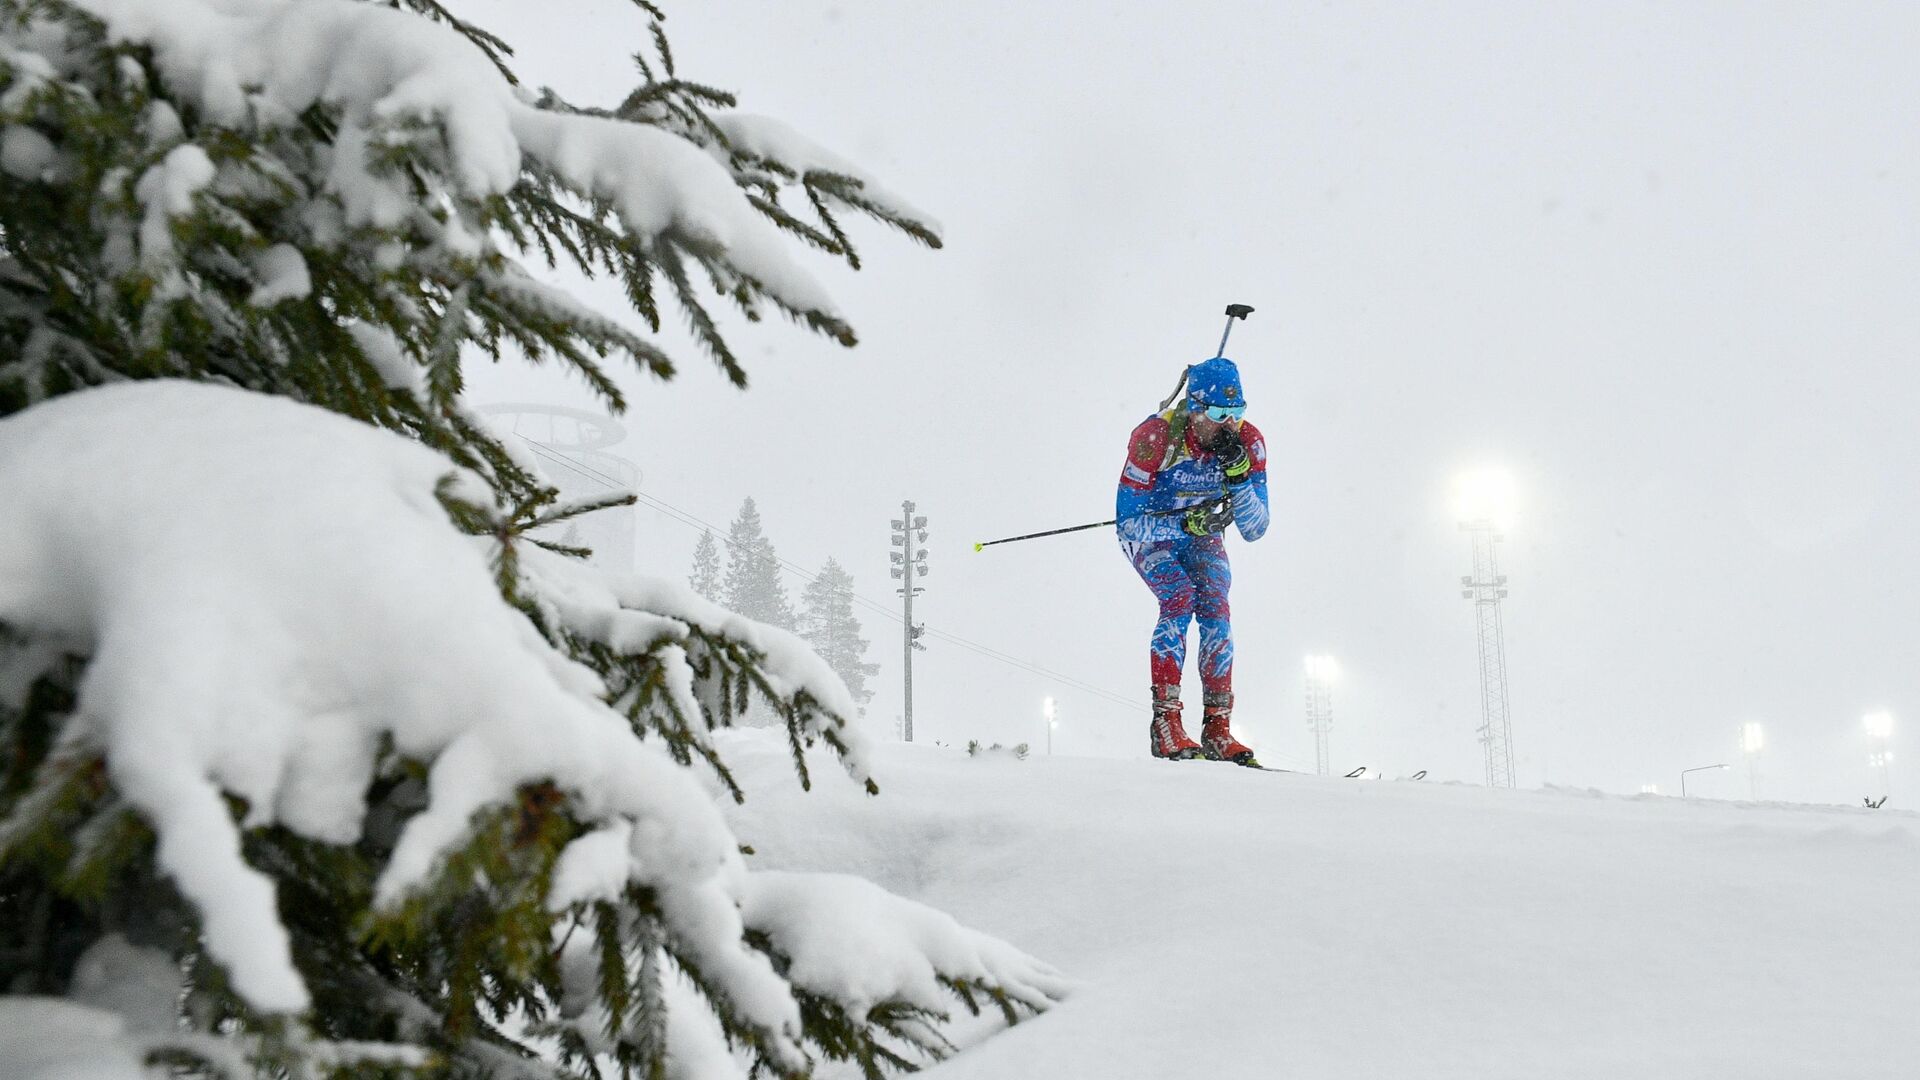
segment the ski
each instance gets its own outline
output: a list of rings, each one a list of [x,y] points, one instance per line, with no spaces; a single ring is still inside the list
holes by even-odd
[[[1245,764],[1214,758],[1203,757],[1192,759],[1211,761],[1226,764],[1233,764],[1243,768],[1293,775],[1317,775],[1306,771],[1273,766],[1268,766],[1255,763]],[[1343,779],[1359,779],[1367,769],[1363,766],[1343,775]]]
[[[1294,775],[1317,775],[1302,770],[1262,765],[1256,762],[1247,764],[1229,761],[1200,754],[1189,758],[1175,760],[1206,761],[1227,764],[1264,771]],[[1428,775],[1428,770],[1422,769],[1404,776],[1396,777],[1395,781],[1422,782]],[[1345,779],[1365,779],[1369,768],[1363,765],[1341,775]]]

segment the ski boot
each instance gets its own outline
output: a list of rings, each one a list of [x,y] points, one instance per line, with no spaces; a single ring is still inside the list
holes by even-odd
[[[1185,733],[1182,723],[1182,704],[1179,698],[1180,687],[1157,685],[1152,688],[1153,698],[1153,717],[1150,730],[1150,749],[1154,757],[1175,760],[1188,760],[1203,757],[1204,750]]]
[[[1234,698],[1230,691],[1206,692],[1203,699],[1203,720],[1202,743],[1204,755],[1214,760],[1227,761],[1247,767],[1260,767],[1253,750],[1237,740],[1230,731],[1230,717]]]

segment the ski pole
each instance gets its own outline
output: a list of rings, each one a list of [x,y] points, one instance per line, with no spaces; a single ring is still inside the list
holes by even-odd
[[[1117,519],[1039,532],[974,544],[974,550],[978,552],[989,546],[1104,527],[1117,524]],[[1205,502],[1167,509],[1146,511],[1146,516],[1167,516],[1182,515],[1196,508],[1229,499],[1224,493],[1215,499]]]
[[[976,542],[973,549],[977,552],[982,551],[984,547],[1036,538],[1062,534],[1115,525],[1117,519],[1034,533],[986,542]]]
[[[1225,310],[1227,320],[1221,341],[1216,353],[1216,358],[1223,357],[1226,344],[1236,319],[1243,320],[1255,310],[1251,306],[1243,304],[1228,304]]]

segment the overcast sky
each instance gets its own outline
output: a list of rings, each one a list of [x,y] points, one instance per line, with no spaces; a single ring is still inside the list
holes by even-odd
[[[937,639],[915,659],[916,723],[920,739],[1041,742],[1040,698],[1059,698],[1058,753],[1144,754],[1151,597],[1103,530],[972,552],[973,541],[1108,518],[1128,432],[1217,341],[1228,301],[1256,307],[1230,345],[1271,452],[1275,529],[1256,545],[1232,540],[1239,731],[1271,763],[1312,765],[1300,668],[1308,651],[1336,655],[1334,762],[1478,782],[1483,774],[1472,610],[1457,589],[1471,552],[1448,507],[1450,478],[1473,464],[1504,463],[1519,478],[1520,514],[1504,548],[1513,733],[1521,783],[1676,791],[1681,768],[1727,761],[1735,770],[1691,777],[1689,789],[1729,799],[1748,795],[1736,740],[1743,721],[1765,724],[1762,797],[1853,802],[1870,791],[1862,713],[1895,711],[1894,802],[1920,800],[1919,442],[1920,12],[1908,4],[1365,4],[706,0],[667,5],[680,68],[848,155],[944,224],[947,250],[931,253],[871,225],[856,231],[868,268],[855,275],[809,258],[862,335],[851,352],[784,325],[729,327],[754,382],[743,394],[675,336],[683,375],[664,387],[633,376],[625,444],[649,495],[722,528],[751,494],[782,557],[810,568],[837,557],[867,598],[898,606],[887,572],[888,524],[909,497],[930,520],[932,572],[915,613],[932,627],[1140,702],[1132,708]],[[474,0],[466,7],[520,48],[522,76],[584,102],[611,104],[627,89],[646,23],[620,0],[545,6]],[[475,399],[591,404],[577,384],[518,370],[474,371]],[[698,532],[654,510],[638,512],[643,570],[684,577]],[[899,622],[861,612],[881,673],[870,714],[889,728],[901,699]],[[611,310],[619,291],[596,283],[583,291]]]

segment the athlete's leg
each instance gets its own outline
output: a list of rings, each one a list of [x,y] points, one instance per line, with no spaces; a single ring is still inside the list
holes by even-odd
[[[1179,559],[1180,541],[1167,541],[1148,544],[1122,543],[1133,566],[1155,595],[1160,608],[1150,645],[1150,668],[1152,716],[1150,727],[1150,752],[1154,757],[1179,759],[1200,756],[1202,748],[1184,732],[1180,695],[1182,672],[1185,660],[1187,627],[1194,610],[1194,587]]]
[[[1207,756],[1244,764],[1257,764],[1253,750],[1233,736],[1230,724],[1233,709],[1232,674],[1234,656],[1228,600],[1232,574],[1223,541],[1218,536],[1196,541],[1184,555],[1183,564],[1195,586],[1197,612],[1201,638],[1199,667],[1203,685],[1202,743]]]
[[[1204,690],[1211,695],[1231,693],[1234,654],[1228,596],[1231,585],[1231,568],[1223,541],[1217,535],[1196,540],[1188,546],[1181,561],[1194,591],[1193,605],[1200,631],[1199,670]]]
[[[1150,681],[1155,686],[1179,687],[1186,657],[1188,625],[1195,611],[1196,587],[1180,557],[1181,541],[1159,541],[1145,544],[1126,543],[1122,546],[1136,570],[1158,600],[1159,610],[1150,644]]]

